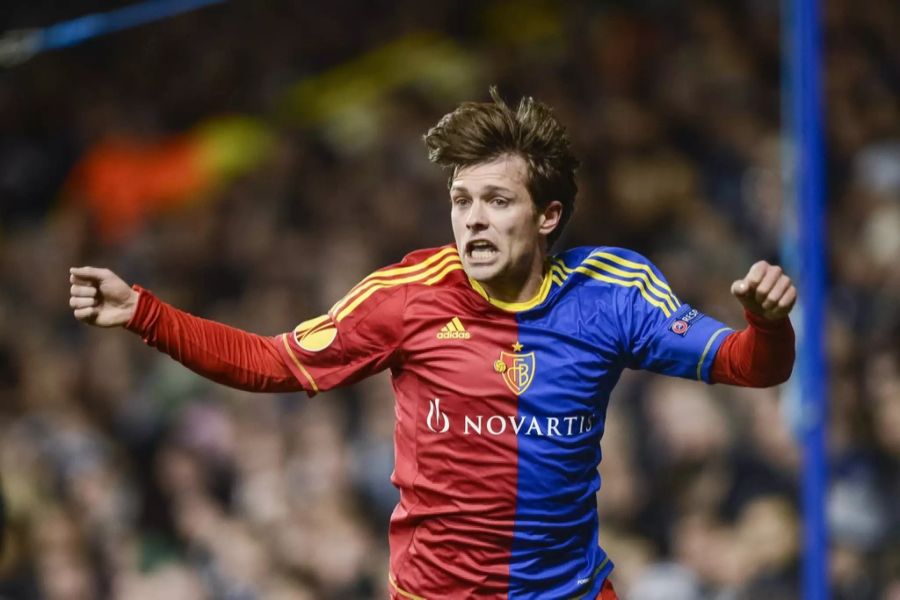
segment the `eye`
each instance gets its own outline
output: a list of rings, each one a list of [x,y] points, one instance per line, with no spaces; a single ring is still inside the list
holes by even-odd
[[[500,196],[496,196],[491,199],[491,203],[496,206],[503,207],[507,206],[511,202],[507,198]]]
[[[464,207],[471,203],[471,199],[466,196],[457,196],[451,198],[451,204],[456,207]]]

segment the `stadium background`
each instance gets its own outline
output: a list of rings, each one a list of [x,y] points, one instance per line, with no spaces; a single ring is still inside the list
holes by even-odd
[[[397,493],[390,487],[392,400],[387,375],[309,401],[298,395],[248,395],[205,382],[123,331],[97,331],[75,323],[66,304],[68,266],[86,263],[110,267],[184,310],[272,335],[325,310],[362,276],[416,248],[450,241],[444,174],[427,163],[420,135],[462,99],[484,99],[492,82],[512,101],[527,93],[556,107],[581,157],[579,206],[562,244],[608,244],[635,248],[657,262],[682,299],[736,326],[743,322],[728,285],[759,257],[778,261],[782,191],[779,6],[774,0],[715,2],[374,1],[289,2],[243,0],[219,5],[40,56],[0,73],[0,473],[9,517],[0,567],[0,598],[381,598],[386,590],[386,525]],[[900,10],[892,0],[827,0],[825,15],[829,253],[828,324],[830,580],[834,598],[900,599],[900,94]],[[750,391],[627,373],[615,394],[604,440],[601,539],[617,563],[613,581],[626,599],[798,598],[798,476],[800,458],[776,390]],[[126,3],[90,0],[73,4],[36,0],[2,6],[0,30],[41,26]]]

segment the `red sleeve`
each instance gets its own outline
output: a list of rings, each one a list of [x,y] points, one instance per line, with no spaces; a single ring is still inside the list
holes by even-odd
[[[749,327],[731,334],[724,340],[715,357],[712,367],[711,380],[716,383],[723,383],[748,387],[768,387],[780,384],[789,378],[794,364],[795,352],[794,346],[795,338],[793,329],[788,318],[772,321],[748,311],[744,311]]]
[[[285,392],[303,390],[300,383],[283,361],[278,350],[279,338],[261,336],[191,315],[161,301],[147,290],[133,286],[140,293],[135,313],[125,327],[141,336],[147,344],[169,355],[200,375],[222,384],[249,391],[264,392]]]

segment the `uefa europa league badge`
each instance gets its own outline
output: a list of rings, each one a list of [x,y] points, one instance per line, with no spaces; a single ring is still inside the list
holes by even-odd
[[[513,393],[520,395],[526,391],[533,379],[536,364],[534,352],[522,353],[523,346],[517,341],[512,345],[513,353],[501,351],[500,356],[494,363],[494,370],[501,375],[505,383]]]

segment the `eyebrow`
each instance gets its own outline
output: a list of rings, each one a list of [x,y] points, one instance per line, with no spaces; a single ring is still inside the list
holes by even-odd
[[[516,193],[511,189],[500,186],[492,185],[488,185],[483,188],[485,193],[504,192],[510,194]],[[450,189],[451,192],[456,191],[464,192],[469,194],[469,190],[463,185],[457,184],[453,184]]]

